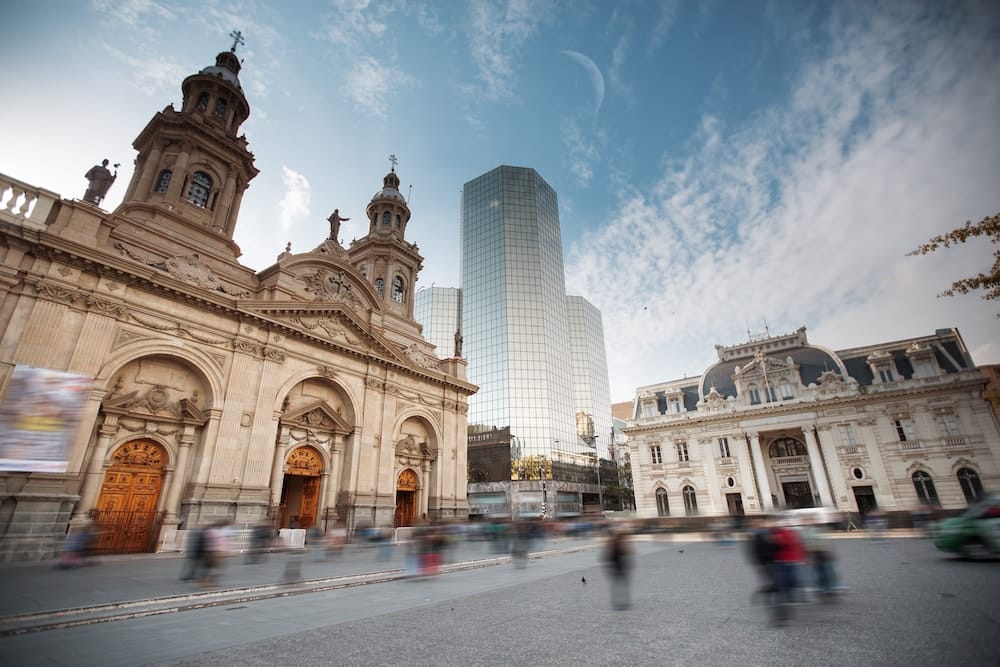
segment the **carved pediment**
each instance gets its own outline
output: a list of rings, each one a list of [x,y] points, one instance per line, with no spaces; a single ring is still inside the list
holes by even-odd
[[[788,370],[788,366],[785,362],[765,356],[761,356],[741,366],[737,366],[733,376],[734,379],[740,379],[763,378],[765,372],[769,375],[780,373]]]
[[[286,413],[281,418],[282,425],[316,431],[330,432],[345,436],[350,434],[353,430],[353,426],[346,421],[340,412],[336,411],[322,401],[317,401],[297,409]]]

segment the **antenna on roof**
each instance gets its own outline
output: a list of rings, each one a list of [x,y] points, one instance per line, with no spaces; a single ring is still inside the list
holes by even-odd
[[[765,334],[769,337],[770,336],[769,329],[767,323],[766,318],[762,318],[763,320],[765,330]]]
[[[409,204],[412,196],[412,184],[410,184],[408,189],[407,204]]]
[[[748,343],[752,341],[751,331],[750,333],[749,323],[747,319],[746,321],[746,328],[748,339]]]

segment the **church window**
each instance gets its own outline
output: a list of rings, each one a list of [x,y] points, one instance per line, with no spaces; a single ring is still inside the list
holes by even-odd
[[[958,471],[957,476],[966,501],[970,505],[982,499],[984,492],[981,480],[977,472],[969,468],[963,468]]]
[[[208,105],[209,101],[209,94],[206,92],[202,92],[199,96],[196,106],[197,109],[203,111],[207,110]]]
[[[399,215],[396,215],[394,219],[394,228],[399,228],[401,223],[401,219]]]
[[[683,495],[686,515],[691,516],[697,514],[697,503],[695,489],[689,485],[683,488]]]
[[[909,419],[903,418],[894,420],[894,424],[899,442],[905,442],[913,439],[913,424]]]
[[[676,446],[678,461],[683,462],[689,462],[689,454],[688,447],[686,442],[678,442]]]
[[[383,214],[383,225],[390,225],[391,219],[391,215],[388,211]]]
[[[807,450],[803,443],[794,438],[785,437],[776,440],[769,446],[769,454],[770,458],[780,458],[796,456],[807,456]]]
[[[206,173],[198,171],[194,173],[188,192],[187,199],[197,206],[204,208],[207,206],[208,200],[212,187],[212,180]]]
[[[214,111],[214,115],[220,118],[224,118],[226,113],[228,102],[225,98],[217,98],[216,103]]]
[[[932,478],[926,472],[918,471],[912,475],[912,481],[919,500],[922,504],[931,505],[939,505],[938,496]]]
[[[393,281],[393,287],[392,296],[394,301],[398,303],[402,303],[404,299],[404,287],[403,280],[400,276],[396,276]]]
[[[656,493],[657,515],[660,517],[665,517],[669,516],[669,503],[666,489],[661,488],[657,488]]]
[[[172,176],[172,171],[168,169],[163,169],[160,173],[157,179],[157,183],[154,191],[158,193],[163,193],[167,192]]]
[[[384,296],[384,281],[381,277],[375,280],[375,286],[376,290],[380,296]]]
[[[729,445],[728,437],[719,437],[718,440],[720,451],[720,456],[724,458],[730,458],[731,456],[730,443]]]

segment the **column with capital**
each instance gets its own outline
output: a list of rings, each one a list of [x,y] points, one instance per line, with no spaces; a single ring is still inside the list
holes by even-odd
[[[280,426],[280,430],[275,449],[275,454],[272,469],[270,488],[270,494],[271,504],[276,505],[280,503],[281,494],[284,472],[285,455],[290,438],[289,428],[285,426]]]
[[[187,462],[191,446],[194,441],[194,426],[186,425],[179,439],[179,451],[170,485],[168,490],[165,507],[167,514],[165,522],[176,522],[178,517],[178,504],[186,475]]]
[[[758,432],[748,432],[750,439],[750,450],[755,470],[757,485],[759,492],[761,509],[765,511],[769,511],[774,509],[774,504],[764,460],[762,455]]]
[[[326,494],[326,503],[328,510],[332,510],[336,513],[337,504],[340,488],[340,480],[344,443],[344,436],[339,434],[334,434],[331,447],[331,467]]]
[[[692,449],[700,447],[704,473],[711,505],[709,509],[710,513],[724,512],[726,508],[721,495],[721,480],[716,467],[713,447],[714,442],[710,437],[702,441],[696,438],[691,438]]]
[[[118,432],[118,415],[112,414],[107,414],[98,430],[98,437],[81,489],[81,497],[74,515],[74,519],[86,518],[91,509],[93,509],[103,482],[104,463],[111,440]]]
[[[815,481],[820,498],[820,504],[824,507],[835,507],[834,499],[831,497],[829,480],[828,480],[820,454],[819,448],[815,434],[815,425],[809,425],[803,428],[812,476]]]

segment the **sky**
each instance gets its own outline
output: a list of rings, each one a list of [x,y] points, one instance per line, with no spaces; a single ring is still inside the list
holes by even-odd
[[[460,286],[460,196],[462,184],[501,164],[532,167],[558,192],[568,293],[584,296],[602,312],[613,402],[632,400],[637,387],[700,374],[718,358],[714,345],[736,345],[759,333],[784,334],[806,326],[810,342],[838,350],[959,328],[976,364],[1000,363],[1000,304],[971,295],[937,298],[952,282],[990,267],[995,248],[983,240],[921,257],[906,254],[931,237],[1000,210],[1000,3],[905,2],[512,0],[344,0],[281,2],[242,0],[42,0],[6,6],[0,29],[0,62],[8,63],[0,97],[0,172],[68,198],[83,197],[86,171],[105,157],[122,166],[103,206],[110,211],[121,202],[136,153],[130,145],[155,112],[181,101],[181,82],[232,46],[231,31],[243,33],[241,79],[252,113],[242,127],[261,173],[249,184],[235,234],[244,264],[258,271],[272,264],[290,241],[294,253],[308,251],[324,240],[333,208],[351,219],[341,227],[345,243],[366,233],[364,211],[395,157],[412,216],[406,232],[425,257],[419,286]]]

